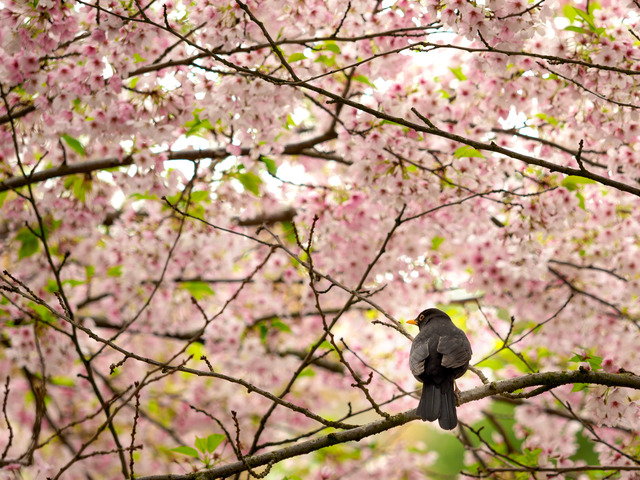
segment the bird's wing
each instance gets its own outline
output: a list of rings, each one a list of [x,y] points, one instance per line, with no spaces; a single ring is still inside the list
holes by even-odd
[[[464,335],[449,335],[440,337],[437,348],[437,352],[443,354],[441,365],[447,368],[455,368],[460,367],[468,363],[472,354],[470,345],[467,339]]]
[[[417,377],[424,373],[425,365],[425,361],[429,355],[429,346],[427,341],[422,341],[418,340],[413,342],[411,348],[409,361],[412,374]]]

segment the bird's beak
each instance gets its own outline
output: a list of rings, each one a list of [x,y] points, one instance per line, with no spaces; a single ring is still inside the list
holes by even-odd
[[[418,325],[418,322],[414,319],[410,320],[409,320],[406,322],[407,324]]]

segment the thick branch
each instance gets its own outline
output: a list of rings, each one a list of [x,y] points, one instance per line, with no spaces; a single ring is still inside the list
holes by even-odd
[[[32,175],[11,177],[0,182],[0,192],[17,188],[55,178],[76,174],[86,173],[113,168],[132,165],[134,161],[134,157],[130,155],[121,159],[114,157],[85,161],[72,164],[66,164],[33,173]],[[337,137],[335,131],[330,131],[304,141],[290,144],[284,147],[283,154],[288,155],[304,155],[328,159],[346,164],[351,163],[338,157],[310,149],[316,145]],[[231,155],[224,149],[214,149],[185,150],[167,153],[168,160],[195,160],[208,158],[213,159],[222,159]],[[251,148],[243,148],[240,155],[250,155]]]
[[[266,213],[258,215],[254,217],[243,219],[238,219],[237,224],[240,226],[249,226],[270,225],[275,223],[292,221],[297,211],[292,207],[286,209],[268,214]]]
[[[146,477],[139,477],[139,480],[201,480],[222,478],[245,471],[248,467],[253,468],[279,462],[285,459],[309,453],[336,444],[359,440],[405,424],[418,418],[414,409],[387,418],[344,431],[330,434],[267,453],[246,457],[242,461],[216,467],[203,472],[183,475],[154,475]],[[573,371],[567,371],[536,373],[483,385],[460,394],[460,403],[462,404],[499,394],[512,392],[528,387],[544,385],[554,387],[567,384],[582,383],[624,387],[640,390],[640,376],[628,373],[617,374],[589,371],[584,369]]]
[[[20,110],[12,111],[10,116],[6,115],[0,116],[0,124],[8,123],[12,117],[15,121],[15,119],[20,118],[36,110],[36,107],[33,105],[28,105]]]

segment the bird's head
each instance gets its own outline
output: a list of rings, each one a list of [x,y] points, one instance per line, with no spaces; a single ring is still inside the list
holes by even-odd
[[[442,317],[449,318],[447,314],[440,310],[435,308],[430,308],[421,312],[415,319],[407,321],[408,324],[416,325],[420,327],[427,324],[428,322],[437,317]]]

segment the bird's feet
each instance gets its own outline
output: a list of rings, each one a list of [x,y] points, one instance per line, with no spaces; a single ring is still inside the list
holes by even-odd
[[[461,391],[460,390],[457,386],[457,384],[454,379],[454,393],[456,406],[459,406],[460,404],[460,397],[459,395]]]

